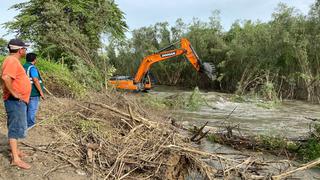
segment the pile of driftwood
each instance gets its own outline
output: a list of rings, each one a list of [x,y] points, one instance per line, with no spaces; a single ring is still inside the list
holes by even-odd
[[[277,173],[280,175],[275,175],[265,170],[274,162],[266,163],[257,158],[241,154],[215,153],[205,152],[197,149],[190,139],[180,134],[181,129],[175,127],[167,120],[142,106],[138,101],[129,96],[118,94],[103,94],[91,96],[87,101],[80,100],[66,100],[52,99],[50,103],[50,107],[54,106],[49,113],[51,117],[50,121],[56,132],[64,136],[46,146],[24,143],[24,145],[32,148],[36,151],[40,151],[56,157],[63,162],[61,166],[48,171],[45,175],[58,169],[67,166],[72,166],[76,169],[82,169],[93,179],[184,179],[188,177],[199,179],[219,179],[239,177],[243,179],[280,179],[290,175],[296,171]],[[306,165],[306,167],[314,165],[314,163]]]
[[[295,154],[290,152],[287,148],[287,144],[291,141],[284,138],[258,135],[254,136],[247,135],[243,135],[240,131],[239,124],[235,125],[229,124],[224,125],[220,125],[218,129],[214,132],[207,131],[203,131],[208,123],[207,121],[204,125],[199,128],[195,126],[191,130],[192,135],[191,141],[195,142],[199,142],[202,138],[207,137],[210,141],[221,144],[229,146],[237,150],[243,150],[243,149],[255,151],[262,151],[277,155],[283,155],[288,158],[294,158]],[[299,143],[301,141],[297,140],[293,141]],[[200,137],[196,139],[195,137]]]
[[[211,132],[208,130],[204,131],[208,123],[207,121],[203,126],[199,127],[195,126],[193,128],[188,130],[192,133],[191,141],[198,143],[201,139],[206,137],[209,141],[220,144],[230,146],[234,149],[239,150],[243,150],[260,151],[272,154],[278,156],[282,155],[291,160],[299,159],[299,150],[303,150],[311,138],[320,139],[319,132],[320,126],[317,124],[310,124],[309,128],[310,128],[309,134],[310,135],[296,138],[288,138],[279,136],[257,135],[250,135],[241,133],[240,124],[222,123],[216,126],[216,128]]]

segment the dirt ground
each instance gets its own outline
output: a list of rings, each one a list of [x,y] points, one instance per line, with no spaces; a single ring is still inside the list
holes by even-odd
[[[75,169],[66,163],[62,162],[58,158],[51,154],[46,153],[39,151],[34,151],[33,149],[20,144],[21,149],[29,155],[24,160],[32,165],[32,168],[29,170],[22,170],[15,166],[10,166],[10,159],[7,142],[6,115],[4,111],[3,103],[1,103],[0,108],[0,173],[0,180],[4,180],[9,179],[13,180],[30,179],[34,180],[41,179],[59,180],[63,179],[74,180],[89,179],[85,172],[79,169]],[[52,104],[52,99],[41,103],[40,113],[39,111],[37,122],[40,123],[28,132],[27,138],[22,141],[28,144],[38,145],[47,145],[52,142],[56,141],[59,136],[51,129],[54,128],[50,125],[40,125],[43,120],[44,122],[49,115],[44,109]],[[56,166],[57,167],[63,167],[60,169],[55,170]]]

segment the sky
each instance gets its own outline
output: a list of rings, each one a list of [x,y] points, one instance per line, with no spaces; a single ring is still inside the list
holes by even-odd
[[[249,19],[254,21],[258,20],[265,22],[271,19],[272,13],[280,2],[285,3],[296,8],[303,13],[307,14],[311,4],[315,3],[315,0],[114,0],[125,14],[126,21],[129,26],[130,30],[136,29],[140,27],[152,25],[158,22],[163,22],[167,21],[172,26],[178,18],[182,18],[185,23],[190,23],[194,17],[198,18],[203,21],[207,21],[215,9],[220,11],[221,22],[224,30],[228,30],[235,20],[245,20]],[[5,22],[14,20],[14,16],[18,14],[18,12],[14,10],[7,10],[14,4],[27,1],[28,0],[0,0],[0,37],[7,39],[14,37],[13,33],[5,36],[7,32],[2,25]]]

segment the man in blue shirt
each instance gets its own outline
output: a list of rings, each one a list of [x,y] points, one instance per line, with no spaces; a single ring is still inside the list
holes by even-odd
[[[35,65],[37,61],[36,57],[38,56],[34,53],[28,53],[26,56],[26,62],[23,66],[30,80],[31,86],[32,84],[32,89],[29,103],[27,107],[27,125],[28,129],[30,129],[34,126],[36,121],[35,117],[38,110],[40,98],[44,99],[43,89],[44,89],[41,76],[36,66]]]

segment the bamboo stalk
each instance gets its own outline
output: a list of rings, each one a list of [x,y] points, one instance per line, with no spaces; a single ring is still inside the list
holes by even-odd
[[[295,173],[299,171],[302,171],[313,167],[319,164],[320,164],[320,158],[319,158],[315,160],[303,165],[300,167],[290,171],[283,173],[279,175],[273,176],[272,177],[273,180],[277,180],[282,179]]]

